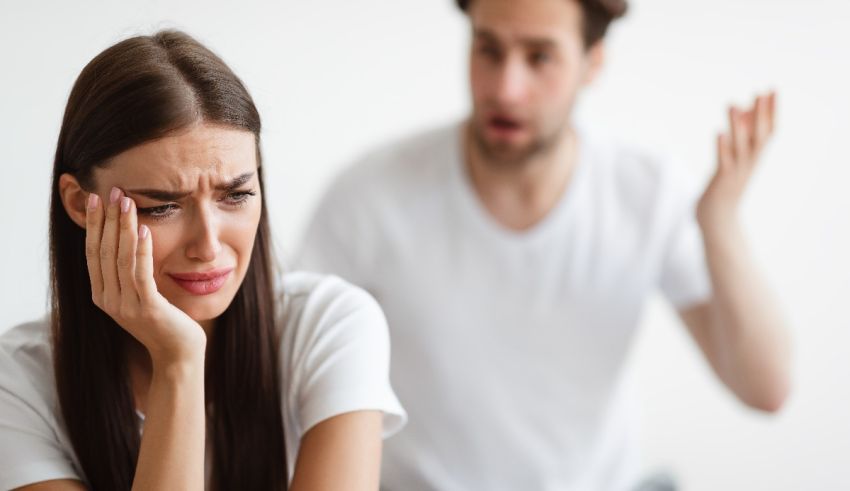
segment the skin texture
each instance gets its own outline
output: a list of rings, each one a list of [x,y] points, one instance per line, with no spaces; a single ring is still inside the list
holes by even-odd
[[[468,12],[474,39],[470,53],[470,84],[474,106],[465,137],[467,171],[480,200],[496,221],[511,231],[525,231],[541,221],[565,193],[575,165],[576,148],[581,145],[570,125],[573,105],[584,87],[591,83],[603,63],[604,45],[582,46],[581,11],[577,2],[558,0],[475,0]],[[780,409],[790,390],[790,342],[786,326],[771,292],[756,269],[738,219],[740,201],[750,181],[762,151],[772,135],[775,124],[776,97],[773,93],[757,97],[751,108],[729,108],[729,130],[717,137],[717,170],[698,203],[697,218],[702,233],[714,295],[710,301],[678,312],[715,373],[740,400],[753,408],[770,412]]]
[[[137,408],[146,415],[133,489],[203,489],[205,436],[204,367],[207,334],[215,327],[215,320],[233,299],[247,271],[262,207],[257,169],[255,137],[251,132],[200,123],[190,128],[128,150],[114,157],[107,167],[96,170],[91,195],[68,173],[59,179],[62,201],[71,219],[86,230],[86,252],[94,302],[138,341],[127,348],[131,380]],[[381,414],[375,410],[346,413],[318,423],[303,436],[292,489],[296,491],[332,489],[377,489],[381,448]],[[234,269],[218,291],[202,296],[185,291],[170,275],[175,273],[204,272],[222,267]],[[27,490],[69,490],[84,489],[78,481],[56,480],[23,487]],[[185,195],[174,199],[150,198],[149,190],[180,192]]]

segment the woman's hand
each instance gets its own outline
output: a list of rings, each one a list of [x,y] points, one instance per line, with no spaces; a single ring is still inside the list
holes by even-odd
[[[86,218],[86,255],[92,290],[92,301],[149,350],[153,363],[168,363],[203,359],[207,338],[200,325],[181,310],[171,304],[158,292],[153,275],[152,240],[150,229],[144,225],[138,228],[136,204],[118,189],[112,188],[109,203],[102,203],[96,193],[89,194]]]
[[[761,152],[774,132],[776,99],[775,93],[770,93],[756,98],[754,105],[745,112],[733,106],[729,111],[730,133],[720,134],[717,139],[717,147],[718,159],[717,170],[699,202],[697,210],[697,218],[704,231],[712,231],[723,230],[736,223],[738,206],[759,159]]]

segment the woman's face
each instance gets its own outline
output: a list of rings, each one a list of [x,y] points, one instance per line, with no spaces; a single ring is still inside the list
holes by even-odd
[[[252,132],[221,126],[199,124],[167,137],[142,144],[115,156],[107,167],[96,169],[94,174],[95,190],[106,204],[113,187],[119,188],[134,201],[138,210],[138,222],[148,226],[152,237],[154,276],[159,292],[171,303],[200,323],[220,316],[231,302],[243,280],[249,264],[262,209],[255,138]]]

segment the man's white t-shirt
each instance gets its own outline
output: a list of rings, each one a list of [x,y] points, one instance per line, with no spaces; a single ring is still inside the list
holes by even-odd
[[[621,370],[647,295],[659,288],[676,307],[684,308],[709,299],[710,289],[700,235],[693,216],[694,189],[675,170],[642,152],[579,127],[579,154],[573,176],[559,203],[540,223],[521,233],[500,226],[477,199],[462,161],[462,125],[455,125],[422,134],[377,151],[343,173],[326,193],[306,234],[299,267],[337,274],[371,292],[382,306],[389,322],[392,349],[391,382],[410,417],[407,427],[385,443],[382,486],[391,491],[528,490],[621,490],[634,484],[636,460],[628,393]]]
[[[390,385],[388,373],[389,363],[389,342],[386,321],[379,306],[366,292],[332,276],[294,272],[284,274],[278,310],[279,324],[282,330],[280,357],[285,441],[290,480],[293,473],[301,437],[316,424],[333,416],[357,410],[377,410],[384,412],[383,429],[385,437],[395,433],[405,422],[406,416]],[[0,489],[10,489],[37,482],[55,479],[85,479],[61,418],[54,380],[49,323],[45,320],[15,326],[0,336]],[[140,430],[144,422],[140,413]]]

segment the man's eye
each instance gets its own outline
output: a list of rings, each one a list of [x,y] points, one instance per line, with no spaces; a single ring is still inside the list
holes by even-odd
[[[546,52],[541,51],[539,52],[535,52],[530,55],[530,59],[531,63],[535,65],[539,65],[547,63],[552,60],[550,54]]]
[[[501,53],[499,49],[495,47],[488,45],[483,45],[478,48],[478,53],[491,60],[497,60],[501,58]]]

